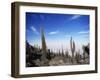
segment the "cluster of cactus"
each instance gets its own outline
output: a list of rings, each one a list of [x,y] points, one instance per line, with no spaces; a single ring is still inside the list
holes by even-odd
[[[74,39],[73,41],[71,36],[70,42],[70,46],[72,54],[72,64],[74,62],[74,58],[75,48],[75,44]]]

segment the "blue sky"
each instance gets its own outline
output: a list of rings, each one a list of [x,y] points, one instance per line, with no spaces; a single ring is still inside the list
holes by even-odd
[[[33,13],[27,12],[26,15],[26,39],[30,44],[34,45],[35,44],[39,44],[37,45],[41,46],[41,42],[40,29],[42,26],[44,29],[45,37],[46,39],[47,47],[53,49],[61,49],[62,46],[64,49],[69,48],[70,44],[69,42],[71,37],[72,37],[76,44],[77,49],[78,48],[85,44],[88,44],[89,42],[89,15],[85,15],[71,14],[59,14],[43,13]]]

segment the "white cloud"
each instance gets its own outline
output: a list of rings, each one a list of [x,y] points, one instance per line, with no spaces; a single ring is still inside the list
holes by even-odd
[[[79,18],[81,15],[75,15],[71,17],[70,20],[74,20]]]
[[[81,31],[77,33],[81,34],[88,34],[90,32],[88,31]]]
[[[58,31],[53,31],[48,33],[51,35],[58,34],[60,32]]]
[[[31,29],[35,34],[39,34],[39,33],[33,25],[31,28]]]

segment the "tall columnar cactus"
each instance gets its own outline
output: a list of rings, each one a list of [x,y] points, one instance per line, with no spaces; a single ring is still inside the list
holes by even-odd
[[[72,64],[74,62],[74,58],[75,48],[75,43],[73,39],[72,41],[72,36],[70,40],[70,44],[72,55]]]
[[[62,47],[62,56],[64,54],[63,45]]]
[[[42,47],[44,53],[46,53],[47,48],[46,45],[45,37],[43,27],[41,27],[41,35]]]

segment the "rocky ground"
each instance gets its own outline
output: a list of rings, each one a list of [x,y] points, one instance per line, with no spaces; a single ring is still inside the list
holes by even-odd
[[[80,55],[75,56],[74,59],[69,55],[67,55],[61,54],[57,55],[52,52],[49,51],[51,50],[47,50],[47,51],[45,54],[42,50],[42,49],[31,46],[27,41],[26,43],[26,67],[32,67],[47,66],[54,66],[69,65],[78,65],[85,64],[89,64],[89,57],[88,56],[86,57],[85,58]]]

